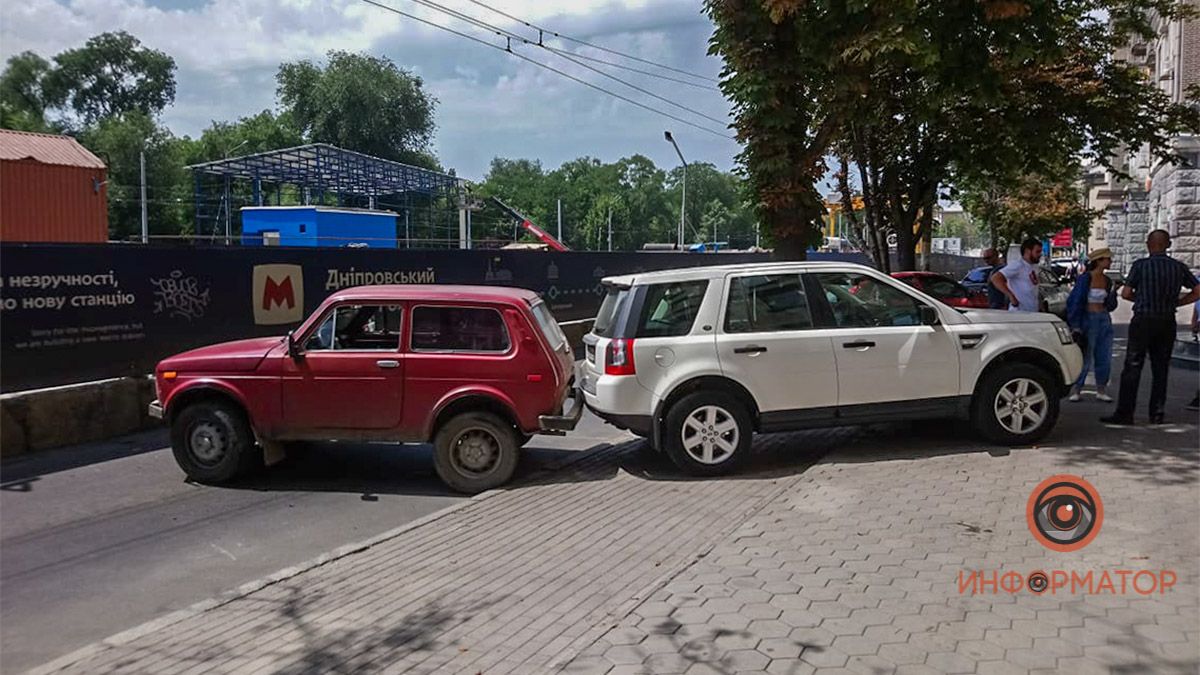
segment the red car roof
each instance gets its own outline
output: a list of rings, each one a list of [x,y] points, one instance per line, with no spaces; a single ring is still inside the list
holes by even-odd
[[[379,285],[354,287],[338,291],[329,297],[334,300],[377,299],[412,300],[442,300],[488,302],[523,300],[531,302],[539,298],[538,294],[527,289],[502,286],[462,285],[431,285],[414,284],[410,285]]]

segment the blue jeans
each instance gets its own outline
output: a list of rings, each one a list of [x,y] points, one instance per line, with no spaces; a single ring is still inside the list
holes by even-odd
[[[1106,312],[1089,312],[1087,313],[1086,332],[1087,347],[1084,356],[1082,370],[1075,384],[1077,388],[1082,387],[1090,369],[1094,363],[1096,383],[1098,387],[1105,387],[1109,382],[1111,371],[1113,348],[1113,330],[1110,313]]]

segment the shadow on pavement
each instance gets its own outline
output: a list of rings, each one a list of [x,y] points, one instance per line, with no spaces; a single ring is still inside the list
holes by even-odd
[[[169,445],[167,429],[155,429],[136,433],[105,441],[36,452],[25,456],[19,456],[0,464],[0,490],[28,491],[28,485],[40,476],[92,465],[163,449]]]

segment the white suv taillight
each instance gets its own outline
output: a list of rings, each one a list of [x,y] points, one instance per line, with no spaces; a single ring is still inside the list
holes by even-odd
[[[632,375],[636,374],[633,352],[634,343],[633,339],[625,339],[620,338],[609,341],[605,362],[605,375]]]

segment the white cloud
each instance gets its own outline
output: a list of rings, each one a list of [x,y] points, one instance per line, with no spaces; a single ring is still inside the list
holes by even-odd
[[[103,31],[128,30],[149,46],[172,54],[179,66],[176,104],[164,113],[164,121],[177,133],[196,134],[212,121],[253,114],[274,105],[274,72],[281,61],[321,58],[328,50],[339,49],[383,55],[421,75],[438,101],[436,149],[444,164],[471,178],[481,178],[492,156],[535,157],[549,167],[584,154],[611,160],[640,151],[666,167],[678,163],[673,150],[662,139],[662,130],[672,128],[690,161],[710,161],[729,169],[737,144],[629,105],[508,55],[355,0],[195,0],[196,6],[170,6],[137,0],[28,0],[0,5],[0,54],[3,58],[29,48],[48,57]],[[704,53],[711,28],[704,23],[697,0],[539,2],[532,0],[487,0],[498,9],[588,41],[713,76],[720,65]],[[720,93],[682,86],[621,71],[611,73],[720,119],[728,108]],[[644,97],[536,47],[517,48],[532,58],[674,114],[687,115],[663,103]],[[381,1],[501,45],[500,39],[405,0]],[[537,33],[464,0],[440,0],[443,4],[534,38]],[[558,45],[600,58],[615,58],[568,42]]]

